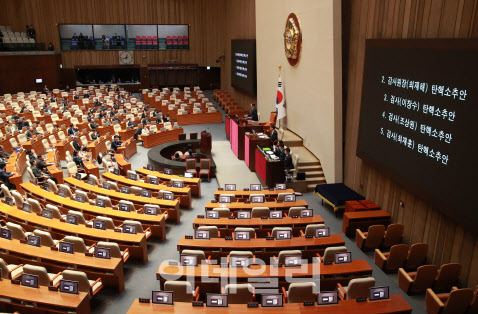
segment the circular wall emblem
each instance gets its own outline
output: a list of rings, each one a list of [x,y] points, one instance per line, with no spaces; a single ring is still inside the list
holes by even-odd
[[[283,36],[284,36],[284,42],[285,54],[288,61],[290,65],[295,66],[298,64],[300,57],[302,46],[302,34],[299,21],[295,13],[290,13],[287,19]]]

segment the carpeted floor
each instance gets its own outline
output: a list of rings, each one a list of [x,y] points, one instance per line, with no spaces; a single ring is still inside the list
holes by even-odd
[[[170,259],[177,259],[179,255],[176,248],[177,241],[186,234],[192,234],[192,223],[196,215],[204,213],[205,204],[211,199],[218,186],[217,181],[213,178],[210,183],[202,181],[202,198],[193,198],[191,210],[181,209],[181,223],[177,225],[167,223],[167,240],[161,243],[157,240],[148,241],[148,250],[149,262],[144,265],[139,262],[129,260],[125,266],[125,273],[126,289],[120,296],[115,289],[103,289],[92,301],[92,313],[125,313],[136,298],[141,297],[151,297],[152,290],[159,289],[159,285],[155,275],[161,262]],[[311,193],[305,193],[302,198],[309,202],[309,207],[314,209],[314,214],[321,215],[331,232],[340,234],[345,240],[347,248],[352,252],[353,259],[366,259],[373,268],[373,276],[376,280],[376,286],[389,285],[391,294],[401,293],[413,308],[415,313],[425,313],[425,296],[408,296],[399,289],[396,275],[387,275],[375,266],[373,259],[373,252],[364,253],[356,247],[354,239],[349,239],[341,232],[342,218],[336,218],[332,210],[321,205],[320,198]],[[186,133],[195,132],[206,130],[212,134],[214,158],[217,166],[217,170],[220,174],[221,186],[225,183],[237,183],[239,188],[258,181],[245,165],[243,161],[239,161],[227,148],[229,144],[226,139],[224,128],[224,122],[220,124],[196,125],[184,127]],[[130,159],[133,169],[137,169],[147,164],[147,150],[138,145],[138,153]]]

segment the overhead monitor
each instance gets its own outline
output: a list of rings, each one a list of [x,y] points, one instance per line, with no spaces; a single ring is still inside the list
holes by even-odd
[[[257,83],[256,66],[256,41],[252,39],[250,40],[242,40],[236,39],[231,41],[231,85],[236,88],[240,89],[252,95],[256,94]]]

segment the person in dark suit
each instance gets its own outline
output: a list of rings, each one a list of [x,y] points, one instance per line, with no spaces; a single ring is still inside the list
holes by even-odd
[[[161,117],[162,116],[158,114],[156,117],[156,123],[162,123],[163,122]]]
[[[33,127],[29,127],[29,128],[25,133],[25,137],[26,135],[27,139],[31,139],[35,133],[33,129]]]
[[[251,103],[251,111],[249,115],[248,115],[251,119],[253,121],[258,121],[258,117],[256,105],[255,103]]]
[[[36,160],[37,158],[31,149],[27,149],[26,152],[27,157],[30,162],[30,164],[32,160]]]
[[[142,134],[143,129],[143,125],[140,123],[137,128],[134,134],[134,139],[138,139],[138,136]]]
[[[66,88],[64,90],[65,92],[69,92],[70,90],[70,89],[69,85],[66,85]]]
[[[131,117],[128,121],[128,122],[127,126],[130,127],[136,127],[136,124],[132,121]]]
[[[73,148],[76,150],[74,151],[79,151],[81,150],[86,151],[86,147],[84,146],[82,146],[78,143],[76,135],[74,139],[72,142]]]
[[[78,93],[79,92],[75,92],[74,97],[73,95],[73,99],[80,99],[80,97]]]
[[[271,125],[271,128],[272,130],[270,138],[272,143],[274,143],[277,139],[278,141],[278,133],[276,128],[275,125]]]
[[[274,143],[273,149],[274,155],[278,157],[280,157],[281,153],[281,151],[279,147],[279,145],[277,142],[275,145]]]
[[[89,125],[92,130],[96,130],[96,127],[97,129],[99,125],[93,121],[91,119]]]
[[[47,167],[53,163],[46,163],[44,158],[45,158],[43,154],[42,154],[38,156],[38,160],[36,162],[37,168],[42,172],[46,174],[48,173],[48,171]]]
[[[78,156],[78,151],[75,150],[73,153],[73,162],[75,162],[76,166],[80,169],[84,169],[84,165],[82,160],[81,157]]]
[[[175,161],[182,161],[182,159],[180,157],[179,153],[176,152],[173,159]]]
[[[72,124],[70,124],[70,126],[67,131],[67,135],[70,136],[72,136],[79,130],[73,127],[75,126]]]
[[[145,116],[142,120],[142,124],[146,125],[150,124],[150,120],[149,117]]]
[[[281,161],[284,161],[285,159],[285,147],[283,143],[282,143],[279,145],[280,153],[279,157]]]
[[[289,147],[285,149],[284,166],[285,169],[288,170],[293,169],[292,156],[290,154],[290,149]]]
[[[12,184],[9,180],[10,177],[14,175],[14,173],[12,172],[7,172],[6,169],[6,163],[4,162],[0,162],[0,180],[6,186],[10,189],[14,189],[16,188],[14,184]]]
[[[37,161],[36,160],[32,160],[31,163],[31,169],[35,177],[39,182],[43,182],[47,180],[48,179],[47,175],[45,175],[42,171],[38,169]]]

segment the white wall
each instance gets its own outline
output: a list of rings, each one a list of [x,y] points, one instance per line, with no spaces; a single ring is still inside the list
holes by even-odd
[[[282,77],[285,88],[285,96],[287,108],[287,128],[302,137],[305,145],[321,162],[328,183],[342,182],[342,117],[341,62],[341,15],[340,0],[256,0],[257,76],[257,105],[263,121],[268,120],[270,111],[274,111],[277,87],[278,66],[282,64]],[[295,13],[298,17],[302,32],[302,51],[300,63],[295,68],[289,65],[284,53],[283,34],[288,13]]]

